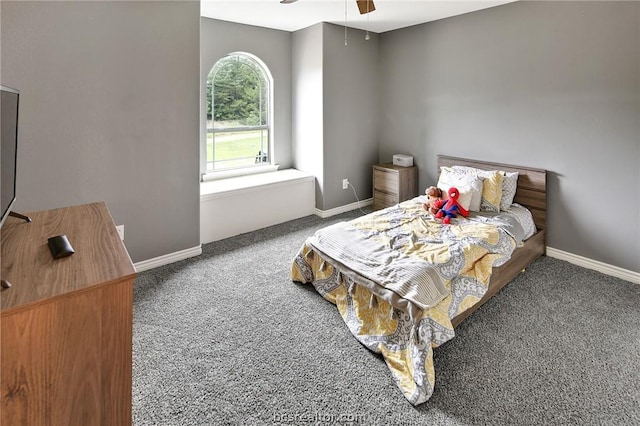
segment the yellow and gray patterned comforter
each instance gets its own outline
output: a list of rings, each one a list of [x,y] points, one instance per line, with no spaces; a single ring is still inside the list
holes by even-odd
[[[338,259],[331,258],[318,249],[316,239],[310,237],[298,252],[292,264],[292,281],[312,284],[319,294],[335,305],[352,334],[365,346],[374,352],[382,354],[394,380],[405,396],[412,404],[417,405],[429,399],[434,389],[435,377],[432,349],[455,337],[451,319],[479,301],[486,292],[493,267],[502,265],[508,260],[516,246],[520,244],[522,231],[518,223],[503,215],[490,215],[471,214],[469,218],[455,218],[450,225],[443,225],[424,210],[420,199],[413,199],[350,221],[348,225],[362,234],[369,242],[377,244],[386,251],[391,250],[403,258],[413,258],[430,263],[446,288],[444,298],[433,306],[422,308],[389,288],[381,285],[369,275],[348,268]],[[386,260],[384,268],[394,268],[394,262]]]

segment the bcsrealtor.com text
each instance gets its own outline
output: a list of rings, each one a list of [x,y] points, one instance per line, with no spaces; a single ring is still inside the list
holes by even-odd
[[[358,414],[342,413],[338,414],[314,412],[312,413],[281,413],[275,414],[273,419],[275,422],[286,423],[315,423],[319,422],[323,423],[348,424],[355,424],[365,422],[365,414]]]

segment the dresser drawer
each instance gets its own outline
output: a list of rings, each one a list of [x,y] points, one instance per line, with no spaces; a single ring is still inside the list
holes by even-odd
[[[398,204],[399,200],[397,195],[390,194],[378,191],[374,191],[373,204],[373,210],[377,210],[388,207]]]
[[[391,194],[398,194],[399,184],[399,174],[394,171],[389,171],[377,169],[374,169],[374,177],[373,181],[374,185],[374,191],[380,191],[385,192]]]

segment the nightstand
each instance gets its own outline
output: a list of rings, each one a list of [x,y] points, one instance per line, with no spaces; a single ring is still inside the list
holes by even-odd
[[[418,171],[417,166],[405,167],[397,166],[392,163],[373,165],[373,209],[377,210],[391,206],[414,197],[418,195],[417,189],[418,183]]]

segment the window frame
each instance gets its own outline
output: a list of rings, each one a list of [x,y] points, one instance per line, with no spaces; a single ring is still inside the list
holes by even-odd
[[[273,78],[269,69],[263,61],[255,55],[246,52],[236,51],[227,54],[216,60],[205,77],[204,116],[204,140],[203,159],[204,171],[201,177],[202,181],[274,171],[279,169],[275,162],[274,141],[274,107],[274,85]],[[208,83],[209,77],[221,61],[236,56],[243,58],[252,62],[252,66],[257,72],[261,72],[263,80],[267,84],[266,124],[251,126],[230,127],[218,128],[214,127],[215,105],[215,94],[213,90],[215,78],[214,75],[210,89]],[[267,131],[268,161],[264,162],[259,162],[249,165],[209,170],[210,162],[207,155],[208,134],[250,131],[252,130]],[[207,114],[209,92],[211,89],[211,103],[212,127],[208,128],[208,119]],[[215,163],[215,150],[213,156],[213,163]],[[215,135],[214,137],[214,151],[215,149]]]

